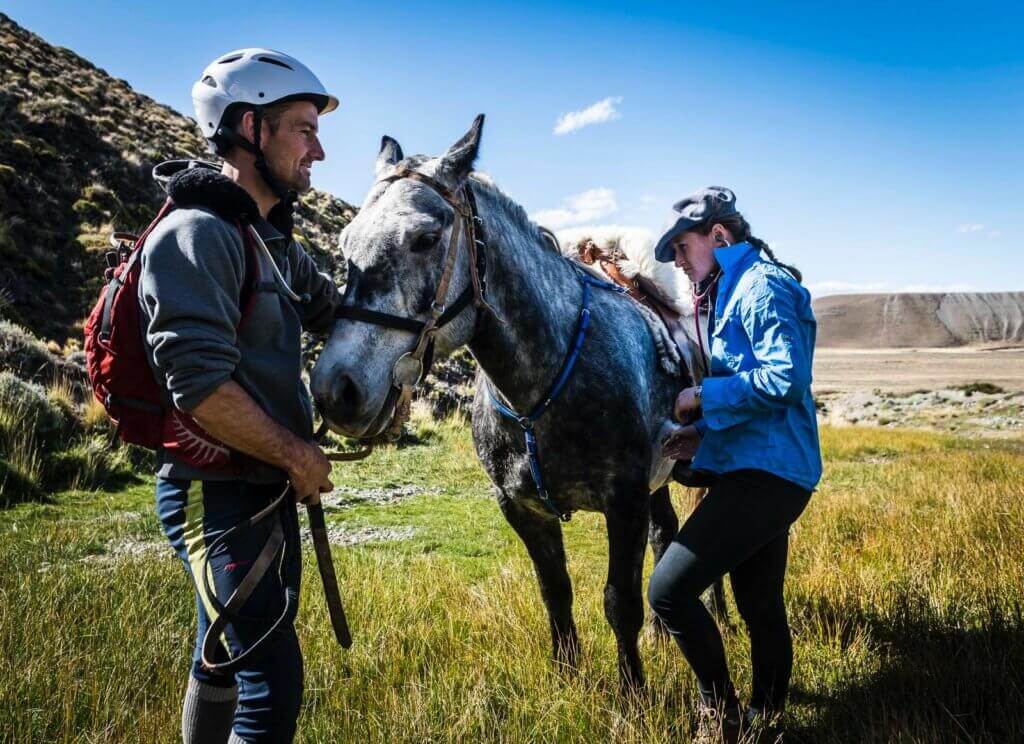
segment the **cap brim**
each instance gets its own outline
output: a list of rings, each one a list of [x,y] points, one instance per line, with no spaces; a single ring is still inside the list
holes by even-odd
[[[695,221],[681,216],[672,227],[662,235],[655,248],[655,257],[658,262],[668,263],[674,261],[675,255],[675,250],[672,244],[676,237],[695,226],[700,224],[700,221]]]

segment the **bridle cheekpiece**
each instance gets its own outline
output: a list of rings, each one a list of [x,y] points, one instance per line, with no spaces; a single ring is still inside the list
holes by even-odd
[[[410,414],[413,389],[428,375],[433,362],[434,336],[471,304],[479,310],[491,308],[485,300],[486,259],[483,224],[478,215],[473,191],[466,183],[453,191],[435,179],[415,170],[403,168],[377,182],[389,184],[402,179],[411,179],[423,184],[438,194],[455,212],[449,243],[442,262],[442,273],[430,306],[430,315],[427,321],[384,313],[353,305],[341,305],[334,316],[417,334],[417,339],[412,349],[398,359],[392,369],[392,391],[385,402],[385,408],[393,401],[394,414],[389,425],[378,438],[386,440],[396,440]],[[446,301],[453,276],[462,232],[465,233],[470,269],[470,285],[450,304]]]

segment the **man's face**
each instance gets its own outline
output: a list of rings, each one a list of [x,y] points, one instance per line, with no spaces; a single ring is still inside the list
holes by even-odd
[[[271,132],[269,126],[262,127],[262,151],[273,176],[289,189],[304,194],[311,186],[310,174],[312,162],[324,160],[325,155],[318,138],[318,110],[312,102],[298,101],[289,105],[281,116],[275,131]]]

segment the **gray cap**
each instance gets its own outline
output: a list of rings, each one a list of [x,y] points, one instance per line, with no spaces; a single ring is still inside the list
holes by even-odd
[[[735,195],[730,189],[717,186],[709,186],[674,204],[666,228],[655,249],[655,257],[660,262],[672,262],[674,258],[673,240],[680,234],[701,224],[737,213]]]

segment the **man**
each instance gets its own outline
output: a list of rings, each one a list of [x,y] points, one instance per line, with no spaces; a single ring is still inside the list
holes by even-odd
[[[301,330],[328,333],[340,298],[338,290],[291,237],[291,205],[295,194],[309,190],[311,164],[325,158],[318,137],[318,117],[336,108],[337,101],[304,65],[287,55],[265,49],[246,49],[228,53],[210,64],[192,90],[197,121],[215,153],[225,160],[219,172],[199,163],[158,165],[157,175],[172,173],[167,189],[177,208],[159,222],[144,244],[139,299],[149,361],[173,408],[165,428],[165,447],[158,454],[157,507],[165,532],[191,575],[197,593],[198,635],[181,718],[185,743],[292,741],[302,695],[302,660],[293,624],[301,563],[295,501],[318,503],[318,494],[331,489],[329,461],[312,440],[312,409],[301,375]],[[276,529],[285,539],[279,555],[220,636],[211,665],[215,667],[254,649],[232,673],[212,670],[202,662],[202,642],[218,610],[243,580]],[[220,534],[257,513],[281,494],[290,480],[295,495],[274,516],[237,532],[214,552],[207,549]],[[284,618],[278,628],[261,641],[278,617]]]

